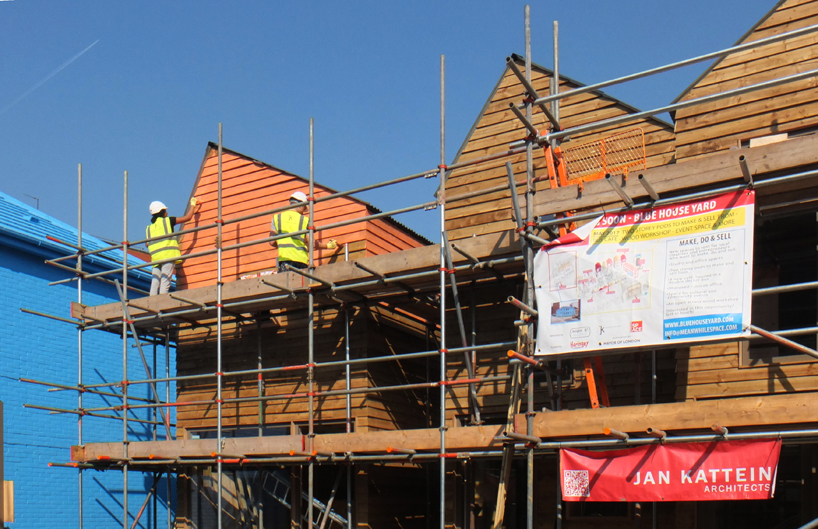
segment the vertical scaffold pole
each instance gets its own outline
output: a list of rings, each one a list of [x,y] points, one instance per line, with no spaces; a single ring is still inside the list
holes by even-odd
[[[257,378],[257,391],[259,399],[258,408],[258,437],[263,437],[264,413],[264,401],[261,400],[264,394],[264,387],[263,376],[261,372],[263,367],[262,346],[262,327],[261,320],[257,319],[256,321],[257,339],[257,368],[259,371]]]
[[[349,307],[344,305],[345,319],[345,379],[347,392],[351,389],[351,377],[350,356],[351,351],[350,340],[350,322]],[[354,469],[352,461],[349,461],[347,465],[346,482],[346,498],[347,528],[353,528],[352,499],[352,477]],[[351,393],[346,393],[346,432],[351,434]],[[345,243],[345,261],[349,261],[349,245]]]
[[[655,404],[657,400],[657,365],[656,350],[651,351],[651,403]],[[657,529],[657,516],[658,502],[652,502],[652,528]]]
[[[560,88],[559,87],[560,82],[559,71],[559,51],[558,42],[559,38],[558,25],[558,21],[553,21],[553,41],[554,65],[550,90],[551,95],[555,95],[559,93]],[[552,113],[557,121],[559,122],[560,118],[560,99],[556,99],[552,102],[551,107]]]
[[[78,164],[78,239],[77,246],[82,249],[82,164]],[[83,529],[83,469],[78,467],[78,528]],[[84,329],[80,326],[78,329],[78,385],[81,389],[83,383],[83,333]],[[76,266],[77,270],[77,292],[78,304],[82,304],[83,299],[82,292],[83,285],[82,280],[82,251],[78,250],[77,262]],[[78,416],[78,445],[83,446],[83,416],[81,412]],[[78,409],[83,410],[83,391],[78,391]]]
[[[151,416],[154,423],[152,427],[152,440],[157,441],[157,420],[160,401],[158,391],[154,393],[154,401],[157,406],[151,410]],[[157,358],[158,344],[155,336],[152,336],[153,356],[153,368],[152,375],[148,375],[153,378],[159,378],[158,371]],[[153,528],[157,529],[158,517],[157,506],[158,508],[158,494],[152,494],[152,500]],[[157,487],[161,478],[161,473],[154,474],[154,482],[153,491],[158,490]],[[167,428],[169,421],[164,424]]]
[[[308,310],[307,314],[308,328],[308,390],[309,400],[308,419],[309,423],[308,428],[308,452],[312,452],[314,448],[314,348],[314,298],[312,289],[308,289]],[[314,267],[314,260],[313,256],[315,239],[314,233],[314,120],[311,116],[309,131],[309,149],[310,153],[309,170],[309,194],[308,198],[309,208],[309,220],[308,224],[309,236],[308,263],[309,269],[312,274]],[[308,464],[308,528],[313,529],[314,477],[314,463],[312,457]]]
[[[440,61],[440,158],[439,173],[440,179],[438,197],[440,220],[440,327],[440,454],[440,461],[440,500],[439,504],[440,514],[439,529],[445,529],[445,505],[446,497],[445,492],[446,470],[445,444],[446,422],[446,384],[447,377],[446,364],[446,281],[445,238],[446,231],[445,218],[445,196],[446,178],[445,155],[445,56],[441,54]]]
[[[264,401],[260,399],[264,396],[264,383],[261,371],[263,367],[262,328],[261,320],[256,318],[257,338],[257,368],[259,371],[258,376],[257,387],[259,400],[258,407],[258,437],[263,437],[264,419]],[[263,495],[264,469],[260,465],[258,470],[256,512],[257,512],[258,527],[264,528],[264,512]]]
[[[152,440],[157,441],[157,427],[158,429],[157,420],[160,402],[158,391],[154,393],[154,401],[157,406],[151,409],[151,420],[155,422],[152,426]],[[157,364],[157,356],[158,344],[154,335],[152,338],[152,350],[153,356],[152,373],[148,373],[149,378],[159,378]],[[156,500],[156,496],[154,496],[154,500]]]
[[[554,62],[553,75],[550,90],[551,95],[559,93],[559,61],[558,28],[558,21],[553,21],[553,48]],[[557,497],[555,529],[562,529],[563,512],[562,511],[563,507],[561,491],[561,487],[557,486]],[[561,410],[562,383],[561,376],[556,376],[556,402],[555,411]],[[559,122],[560,106],[559,100],[554,100],[551,106],[552,113]],[[556,368],[561,371],[562,365],[562,361],[558,359],[556,362]],[[552,150],[556,143],[556,139],[552,144]]]
[[[166,398],[165,402],[170,403],[170,347],[170,329],[166,326],[165,335],[165,377],[168,379],[166,383]],[[171,474],[169,468],[166,473],[166,497],[167,519],[167,529],[171,529],[172,522],[171,503]],[[172,408],[169,406],[166,427],[168,429],[167,438],[172,440],[170,429]]]
[[[530,232],[533,221],[533,205],[534,189],[533,142],[529,139],[526,146],[526,231]],[[534,457],[533,446],[529,445],[526,455],[526,529],[533,529],[533,509]],[[534,397],[534,371],[529,365],[527,381],[527,408],[526,419],[528,436],[533,432]],[[527,82],[531,83],[531,52],[530,5],[525,5],[525,74]],[[529,273],[526,276],[526,298],[529,306],[534,306],[533,274]],[[524,245],[526,268],[529,272],[533,271],[533,255],[531,244],[529,243]],[[533,354],[533,324],[529,321],[526,337],[526,347],[528,354]],[[526,101],[526,117],[530,123],[532,120],[533,110],[531,100]]]
[[[223,401],[222,396],[222,288],[222,242],[223,228],[222,209],[222,165],[223,145],[222,141],[223,131],[223,125],[219,122],[218,134],[217,221],[217,236],[216,240],[217,248],[217,368],[216,372],[217,390],[217,442],[216,453],[222,454],[222,405]],[[222,529],[223,499],[223,476],[222,459],[220,455],[217,459],[217,509],[218,529]]]
[[[128,500],[128,474],[129,470],[128,459],[129,455],[128,444],[128,339],[128,324],[126,315],[123,310],[122,332],[123,362],[122,397],[123,401],[122,413],[123,419],[123,457],[124,461],[123,470],[123,528],[128,529],[129,525]],[[123,304],[127,304],[127,289],[128,269],[127,265],[128,249],[128,171],[124,171],[123,243]]]

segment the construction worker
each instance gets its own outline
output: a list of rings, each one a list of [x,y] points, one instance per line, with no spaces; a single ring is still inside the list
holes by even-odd
[[[150,225],[146,229],[146,238],[151,239],[173,233],[173,226],[190,221],[200,205],[196,199],[192,198],[190,202],[191,206],[183,217],[169,217],[166,206],[160,201],[153,201],[148,208],[152,216]],[[168,262],[153,266],[150,295],[163,294],[168,292],[176,263],[182,263],[182,260]],[[152,262],[168,259],[181,256],[177,239],[172,237],[148,242],[148,248]]]
[[[274,215],[271,225],[270,237],[307,230],[308,223],[308,213],[307,196],[302,191],[296,191],[289,198],[290,204],[304,203],[300,207],[282,212]],[[278,272],[287,272],[287,265],[300,269],[307,269],[309,260],[307,242],[307,234],[299,234],[288,237],[284,237],[271,242],[270,245],[278,247]],[[334,238],[325,243],[316,239],[314,243],[316,248],[323,249],[334,249],[338,246]]]

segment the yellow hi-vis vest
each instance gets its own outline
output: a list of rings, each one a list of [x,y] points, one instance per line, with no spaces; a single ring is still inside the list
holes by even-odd
[[[148,242],[148,248],[152,262],[168,259],[181,256],[178,242],[173,236],[160,240]],[[153,223],[146,228],[146,238],[153,238],[163,236],[172,233],[172,228],[169,217],[158,217]],[[175,264],[183,262],[179,260]]]
[[[305,234],[290,236],[276,240],[279,253],[279,261],[287,261],[298,262],[308,264],[308,251],[305,239]],[[294,211],[285,211],[276,215],[273,220],[273,229],[280,235],[304,230],[306,227],[307,219],[302,215]]]

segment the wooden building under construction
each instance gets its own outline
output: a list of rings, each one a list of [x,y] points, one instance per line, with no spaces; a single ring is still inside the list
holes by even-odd
[[[818,263],[818,110],[816,34],[813,30],[789,34],[818,23],[818,0],[783,0],[668,107],[675,123],[668,123],[576,81],[512,55],[453,161],[416,178],[438,173],[443,183],[433,203],[418,206],[443,211],[443,239],[434,245],[364,202],[315,184],[313,235],[340,241],[341,251],[315,251],[315,270],[276,273],[269,224],[294,190],[308,191],[310,181],[210,143],[191,194],[206,204],[180,236],[185,255],[177,292],[82,309],[86,328],[121,332],[124,320],[132,333],[164,336],[177,347],[176,401],[156,404],[176,411],[172,440],[124,443],[114,439],[72,447],[72,460],[84,468],[170,473],[178,477],[177,527],[272,527],[332,524],[376,528],[592,527],[603,521],[609,527],[659,526],[676,528],[797,527],[818,517],[818,451],[811,440],[818,434],[816,335]],[[603,351],[592,361],[576,353],[545,363],[534,358],[532,344],[537,318],[528,275],[534,250],[600,211],[624,211],[741,189],[756,190],[752,325],[775,334],[771,337]],[[771,500],[660,502],[561,502],[558,451],[563,447],[620,448],[652,441],[646,430],[666,432],[677,440],[784,438],[775,497]],[[570,164],[607,144],[608,160],[580,170]],[[625,144],[633,158],[613,161]],[[557,93],[558,107],[537,101]]]

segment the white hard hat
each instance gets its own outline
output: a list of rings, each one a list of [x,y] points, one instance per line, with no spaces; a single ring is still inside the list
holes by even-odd
[[[306,202],[307,198],[306,194],[300,191],[297,191],[291,194],[290,198],[291,200],[295,200],[299,202]]]
[[[165,204],[160,201],[153,201],[149,206],[150,213],[153,215],[153,214],[157,214],[161,212],[163,210],[167,209],[165,205]]]

